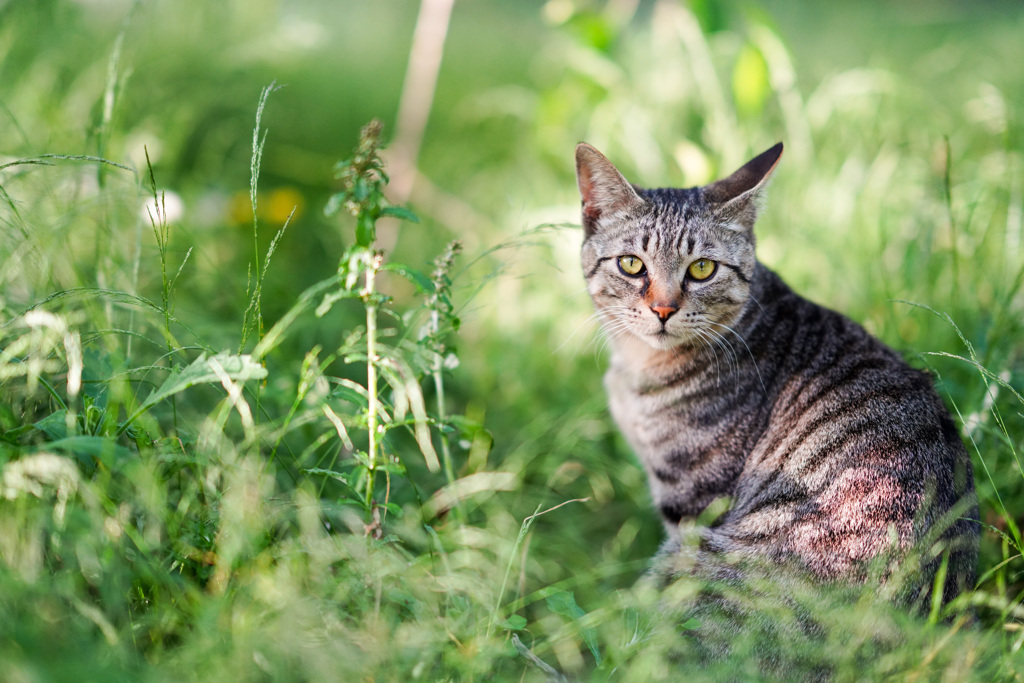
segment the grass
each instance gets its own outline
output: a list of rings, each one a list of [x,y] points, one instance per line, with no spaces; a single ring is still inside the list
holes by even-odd
[[[642,4],[634,16],[617,6],[458,4],[409,208],[389,204],[380,135],[362,124],[395,111],[407,45],[395,32],[414,23],[414,4],[371,11],[354,2],[330,16],[296,3],[266,14],[238,1],[191,13],[177,6],[138,5],[132,13],[52,2],[0,6],[2,107],[0,114],[0,374],[0,655],[8,680],[115,679],[519,679],[676,680],[679,670],[704,677],[811,676],[830,670],[836,678],[1011,679],[1021,675],[1024,404],[1021,97],[1024,75],[1011,49],[1024,17],[1014,5],[964,16],[956,3],[924,22],[883,6],[810,17],[779,1],[763,11],[722,3],[702,3],[695,14],[671,2]],[[600,384],[604,357],[578,271],[578,232],[558,225],[578,220],[570,154],[579,138],[594,143],[641,185],[702,184],[781,138],[788,146],[758,230],[761,258],[805,295],[846,312],[936,376],[974,460],[984,530],[978,587],[961,604],[913,617],[859,592],[775,577],[730,589],[749,612],[728,660],[695,669],[691,616],[665,613],[661,597],[640,579],[662,536],[640,469],[610,422]],[[481,40],[495,24],[522,42]],[[31,26],[43,27],[68,41],[39,41]],[[823,628],[809,635],[801,620],[809,615]],[[317,38],[317,24],[348,38]]]

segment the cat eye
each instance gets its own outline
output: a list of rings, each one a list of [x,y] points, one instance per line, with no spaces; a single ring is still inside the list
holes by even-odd
[[[688,275],[695,280],[705,280],[711,277],[717,271],[717,263],[708,259],[701,258],[691,263],[687,271]]]
[[[643,263],[638,257],[631,255],[625,255],[618,258],[618,264],[621,271],[626,274],[632,276],[636,276],[642,274],[646,268]]]

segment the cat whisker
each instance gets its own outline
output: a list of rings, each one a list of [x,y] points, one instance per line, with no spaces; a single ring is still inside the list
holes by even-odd
[[[740,362],[734,345],[726,336],[719,332],[709,328],[708,331],[721,341],[721,343],[727,346],[731,357],[731,360],[737,372],[739,372]]]
[[[762,315],[766,314],[765,310],[761,304],[755,296],[754,296],[752,292],[748,294],[749,298],[757,304],[757,305],[761,311]]]
[[[725,352],[727,364],[727,371],[731,374],[739,372],[739,365],[736,358],[735,352],[732,347],[727,341],[722,339],[714,330],[707,329],[702,331],[716,347],[721,349]]]
[[[622,334],[627,332],[630,325],[630,321],[614,320],[612,323],[604,325],[599,329],[604,335],[596,335],[587,346],[586,348],[599,341],[596,351],[597,355],[601,355],[612,340]]]
[[[620,323],[603,328],[606,333],[605,340],[604,340],[606,344],[630,332],[631,324],[627,321],[618,322]]]
[[[726,350],[730,357],[730,362],[731,366],[735,371],[739,372],[739,361],[732,343],[723,335],[712,329],[707,329],[706,332],[712,335],[721,346]]]
[[[712,335],[715,339],[717,344],[727,352],[730,366],[730,370],[738,378],[741,373],[739,360],[732,343],[723,335],[712,329],[708,328],[706,332]],[[734,392],[738,392],[740,387],[740,382],[737,380],[734,384]]]
[[[628,324],[614,315],[617,312],[628,313],[634,311],[631,307],[623,305],[611,305],[600,308],[579,324],[573,331],[552,353],[556,353],[566,346],[579,332],[585,326],[592,323],[596,320],[601,322],[600,331],[606,332],[610,327],[614,327],[619,324]],[[582,349],[585,353],[595,342],[599,337],[596,333],[595,336]]]
[[[706,348],[715,360],[716,370],[716,387],[720,386],[721,380],[720,362],[716,351],[706,336],[705,331],[698,328],[694,328],[691,330],[696,336],[697,340],[701,343],[702,347]]]
[[[593,313],[586,319],[579,324],[563,341],[559,346],[552,351],[552,355],[556,354],[570,342],[583,327],[601,318],[604,313],[604,308]]]
[[[740,371],[740,365],[733,346],[723,337],[712,329],[708,329],[704,331],[710,335],[716,346],[724,350],[726,354],[729,372],[734,375],[738,375]],[[740,386],[737,382],[735,386]]]
[[[596,350],[596,356],[604,355],[608,348],[615,339],[625,334],[628,334],[627,328],[623,326],[612,330],[606,330],[606,335],[601,340]]]
[[[718,322],[708,321],[710,324],[722,327],[730,331],[739,339],[746,349],[748,354],[750,357],[765,396],[769,395],[768,393],[756,361],[749,347],[743,337],[735,330],[727,325]]]

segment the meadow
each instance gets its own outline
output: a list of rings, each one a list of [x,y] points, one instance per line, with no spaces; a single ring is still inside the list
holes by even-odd
[[[0,658],[3,680],[660,680],[830,676],[837,680],[1018,680],[1024,670],[1024,129],[1023,9],[1018,2],[829,3],[642,0],[498,2],[435,2],[346,0],[0,1]],[[632,180],[646,186],[693,186],[714,180],[781,139],[787,144],[756,233],[760,258],[805,296],[851,316],[935,378],[973,460],[983,530],[977,587],[957,600],[908,613],[887,603],[883,590],[846,588],[768,577],[745,594],[751,616],[725,660],[701,667],[681,644],[700,622],[664,612],[660,595],[641,579],[664,534],[638,463],[612,424],[600,381],[608,355],[577,265],[580,234],[572,148],[582,139],[601,149]],[[772,595],[782,592],[819,626],[808,631]]]

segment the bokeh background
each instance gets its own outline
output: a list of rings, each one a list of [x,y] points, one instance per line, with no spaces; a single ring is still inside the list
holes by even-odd
[[[351,225],[322,211],[337,186],[333,166],[350,155],[367,120],[384,122],[392,201],[413,208],[421,223],[382,222],[379,241],[390,257],[425,271],[450,240],[462,241],[453,294],[461,324],[448,383],[450,411],[485,429],[489,444],[473,456],[471,439],[455,444],[459,474],[490,469],[516,473],[516,487],[477,497],[470,514],[482,530],[461,539],[501,571],[523,520],[540,506],[587,498],[536,521],[515,589],[521,596],[568,580],[588,610],[634,583],[663,536],[638,466],[609,421],[600,381],[607,355],[578,268],[579,230],[572,148],[582,139],[598,147],[636,184],[688,187],[712,181],[781,139],[787,147],[758,226],[759,257],[808,298],[843,311],[936,376],[974,457],[984,523],[983,588],[1004,601],[986,618],[1009,653],[1017,631],[1002,628],[1024,587],[1017,565],[1024,500],[1021,471],[1024,295],[1023,5],[1018,0],[812,3],[798,0],[516,0],[221,0],[0,0],[0,311],[6,323],[55,293],[93,286],[159,298],[159,257],[145,209],[150,175],[165,199],[171,231],[169,262],[190,258],[174,288],[175,316],[214,349],[237,348],[253,246],[252,167],[253,131],[260,92],[275,83],[260,117],[266,138],[258,182],[257,247],[261,254],[295,210],[267,271],[262,312],[269,326],[282,316],[305,288],[331,275],[351,238]],[[335,345],[362,319],[360,306],[297,320],[271,365],[266,402],[274,404],[275,369],[287,376],[314,344]],[[592,665],[588,638],[547,628],[547,659],[572,672]],[[410,477],[394,481],[394,500],[411,505],[444,485],[442,477],[410,463]],[[64,297],[49,309],[129,330],[126,314]],[[415,290],[399,278],[383,277],[382,286],[400,309],[415,301]],[[3,165],[48,154],[102,157],[132,170],[70,158]],[[218,662],[234,675],[249,670],[229,657]],[[371,656],[362,671],[390,671]],[[30,661],[35,634],[19,642]],[[314,439],[300,434],[296,451]]]

